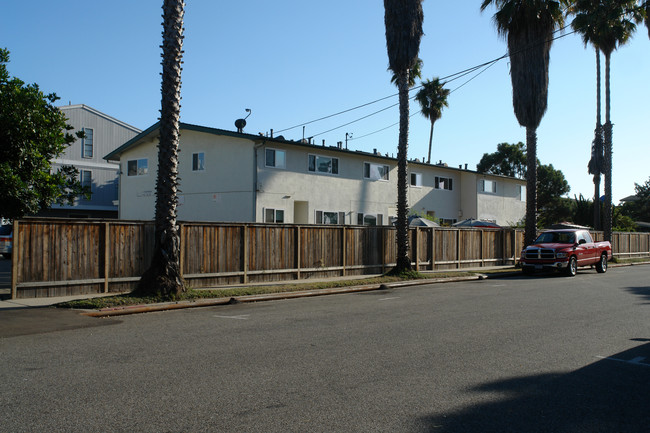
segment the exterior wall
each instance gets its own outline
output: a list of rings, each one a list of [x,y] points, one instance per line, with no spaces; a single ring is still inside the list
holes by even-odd
[[[478,175],[476,180],[477,196],[477,219],[491,220],[502,226],[512,225],[522,220],[525,215],[526,206],[525,195],[525,188],[522,197],[521,192],[521,187],[525,185],[525,181],[521,180],[511,179],[505,177]],[[496,183],[496,193],[486,192],[482,191],[481,182],[486,179]]]
[[[188,221],[273,222],[300,224],[325,223],[324,213],[335,217],[339,223],[358,225],[360,213],[365,223],[390,224],[396,215],[397,167],[394,159],[379,155],[330,147],[313,145],[189,125],[181,125],[179,162],[180,186],[178,219]],[[431,214],[450,223],[467,218],[487,218],[503,224],[519,221],[525,213],[525,203],[519,203],[518,187],[524,181],[496,176],[486,176],[497,181],[500,186],[495,194],[478,194],[480,178],[487,178],[472,171],[413,162],[409,165],[409,185],[413,174],[419,174],[419,185],[409,187],[409,205],[412,211],[422,214]],[[106,157],[121,160],[120,196],[120,219],[151,220],[154,216],[158,131],[156,125]],[[338,159],[338,174],[309,170],[310,155]],[[365,164],[388,166],[388,179],[365,177]],[[128,176],[128,163],[139,159],[147,159],[148,172],[140,176]],[[203,153],[204,170],[193,171],[193,154]],[[451,189],[442,187],[442,181],[451,179]],[[275,156],[275,162],[267,158],[267,150]]]
[[[284,145],[273,142],[263,145],[257,150],[259,170],[256,215],[256,222],[264,222],[264,212],[267,208],[284,210],[285,222],[316,223],[316,211],[345,213],[345,224],[357,224],[358,213],[377,215],[382,215],[382,222],[388,225],[389,217],[396,215],[394,210],[397,170],[394,162],[352,152],[343,152],[335,148],[312,146],[314,147]],[[338,158],[338,175],[308,171],[309,154],[320,156]],[[364,179],[364,162],[374,163],[389,166],[388,180],[378,180]],[[286,168],[266,167],[266,149],[282,150],[286,151]]]
[[[187,130],[181,130],[179,150],[179,196],[178,219],[189,221],[215,221],[246,222],[253,220],[253,143],[249,140],[227,137],[215,142],[214,135]],[[157,173],[157,152],[158,136],[127,150],[121,156],[120,219],[139,220],[150,220],[154,218],[156,177]],[[144,175],[128,176],[128,160],[147,159],[148,172]],[[193,171],[193,153],[204,153],[204,170]]]
[[[437,218],[452,222],[459,219],[459,212],[461,208],[462,184],[462,172],[458,171],[453,171],[443,166],[431,166],[411,163],[409,166],[409,185],[411,173],[420,173],[422,176],[422,186],[409,186],[409,205],[411,210],[423,215],[432,214]],[[436,190],[435,183],[435,177],[448,179],[452,179],[451,190],[445,189],[441,187]]]
[[[102,157],[138,134],[140,130],[85,105],[72,105],[58,108],[66,115],[68,123],[74,128],[71,132],[79,131],[85,128],[93,129],[93,149],[91,157],[84,157],[82,139],[77,139],[58,158],[53,161],[53,169],[57,170],[61,165],[73,165],[80,171],[85,170],[90,171],[92,180],[91,189],[92,194],[90,200],[83,198],[78,199],[73,206],[64,206],[54,205],[51,210],[43,212],[42,215],[73,217],[118,217],[118,206],[114,203],[118,198],[118,177],[119,164],[105,161]]]

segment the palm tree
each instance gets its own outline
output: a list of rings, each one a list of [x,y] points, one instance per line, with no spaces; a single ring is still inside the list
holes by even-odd
[[[592,143],[591,158],[588,164],[588,173],[593,175],[594,189],[594,213],[593,218],[594,229],[599,230],[601,225],[600,218],[600,186],[601,176],[604,172],[603,137],[603,127],[601,121],[601,81],[600,50],[596,44],[596,29],[595,24],[586,14],[580,13],[572,23],[572,27],[577,33],[581,34],[585,47],[590,43],[594,45],[596,54],[596,82],[597,107],[595,135]],[[567,14],[577,13],[575,2],[567,9]]]
[[[603,229],[605,240],[612,241],[612,132],[610,94],[610,76],[611,54],[617,47],[626,43],[636,29],[636,24],[643,20],[643,11],[637,7],[637,0],[574,0],[573,4],[569,10],[576,15],[572,26],[583,34],[583,40],[590,42],[602,52],[605,58],[605,113],[603,170],[605,174],[605,196]]]
[[[549,59],[553,32],[564,24],[561,3],[565,4],[568,0],[483,0],[481,7],[482,12],[493,3],[497,9],[494,19],[498,33],[506,38],[511,64],[511,79],[513,90],[513,108],[519,124],[526,128],[527,168],[527,187],[526,220],[524,240],[526,245],[531,244],[536,237],[537,209],[537,129],[547,108]]]
[[[421,108],[421,112],[425,118],[429,119],[431,124],[427,163],[429,164],[431,160],[432,139],[435,122],[441,118],[443,108],[448,106],[447,98],[450,92],[449,90],[444,88],[437,77],[433,81],[429,80],[423,81],[421,87],[415,97],[415,98],[419,103]]]
[[[151,264],[140,280],[136,293],[141,294],[158,295],[164,298],[172,298],[185,290],[180,268],[180,239],[176,218],[178,182],[178,157],[181,77],[184,5],[184,0],[163,0],[162,91],[160,123],[160,134],[156,188],[155,225],[155,245]]]
[[[421,72],[423,61],[419,58],[417,58],[413,68],[410,69],[409,74],[408,87],[411,88],[416,84],[416,79],[421,79]],[[391,83],[397,85],[397,74],[393,72],[391,79]]]
[[[408,209],[407,160],[409,113],[409,103],[408,86],[410,72],[416,64],[418,57],[420,42],[423,32],[422,27],[423,17],[422,0],[384,0],[387,51],[389,60],[389,68],[397,77],[397,83],[399,96],[400,121],[397,160],[398,169],[397,182],[397,211],[396,232],[397,256],[395,272],[400,272],[411,269],[411,262],[408,256]]]

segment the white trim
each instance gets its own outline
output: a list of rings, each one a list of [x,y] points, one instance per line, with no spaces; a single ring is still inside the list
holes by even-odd
[[[53,164],[66,165],[71,165],[80,168],[99,168],[119,170],[119,163],[98,163],[90,161],[84,160],[75,160],[61,159],[57,158],[52,160]]]

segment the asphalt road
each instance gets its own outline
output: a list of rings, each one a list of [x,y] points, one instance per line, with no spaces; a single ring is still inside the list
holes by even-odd
[[[162,312],[109,319],[82,318],[80,322],[94,324],[79,328],[0,337],[0,431],[140,432],[646,432],[650,423],[650,282],[650,265],[611,269],[604,275],[581,269],[577,277],[545,276],[444,284],[354,294]]]

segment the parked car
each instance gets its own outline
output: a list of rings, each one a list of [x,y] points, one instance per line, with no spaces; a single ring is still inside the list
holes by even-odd
[[[576,276],[578,267],[589,266],[595,266],[598,273],[606,273],[608,261],[612,258],[611,245],[609,241],[594,242],[589,231],[581,229],[560,229],[547,231],[540,234],[533,244],[524,248],[521,253],[520,264],[524,273],[531,274],[538,270],[555,269],[564,271],[569,276]]]
[[[0,228],[0,252],[5,258],[10,259],[12,254],[13,234],[13,227],[10,225],[2,225]]]

